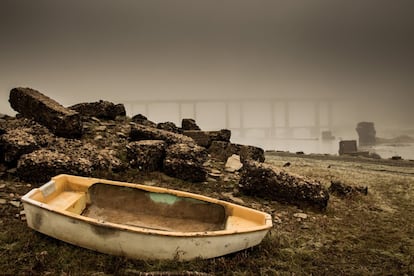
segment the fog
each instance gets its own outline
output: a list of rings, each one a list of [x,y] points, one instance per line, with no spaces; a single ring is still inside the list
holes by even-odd
[[[335,122],[353,125],[362,120],[374,121],[380,128],[400,127],[413,129],[414,109],[412,105],[414,101],[414,22],[412,1],[278,1],[104,1],[37,1],[1,0],[0,5],[0,113],[13,113],[7,101],[10,89],[17,86],[27,86],[38,90],[66,105],[102,99],[117,102],[151,100],[224,100],[286,98],[303,99],[322,98],[335,100]],[[263,122],[263,107],[255,106],[247,109],[250,122]],[[213,120],[199,117],[201,127],[224,126],[223,118],[213,116]],[[176,115],[164,113],[161,107],[150,112],[155,119],[177,120]],[[296,108],[291,117],[296,122],[309,120],[304,108]]]

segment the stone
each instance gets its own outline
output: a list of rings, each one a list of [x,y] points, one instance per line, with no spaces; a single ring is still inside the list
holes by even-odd
[[[76,140],[60,138],[47,149],[40,149],[24,155],[18,160],[16,173],[19,178],[31,183],[42,183],[49,180],[53,176],[63,173],[82,175],[89,176],[94,172],[101,170],[106,171],[121,171],[125,166],[115,155],[115,153],[105,149],[101,150],[94,145]]]
[[[138,124],[136,124],[131,126],[130,137],[130,141],[147,140],[163,140],[169,145],[178,143],[195,144],[194,140],[187,136],[180,134],[147,126]]]
[[[243,164],[240,161],[240,156],[234,154],[228,158],[226,163],[225,166],[225,171],[230,172],[234,172],[238,171],[242,168]]]
[[[264,162],[265,158],[264,154],[264,150],[258,147],[246,145],[236,144],[231,143],[222,141],[213,141],[210,146],[208,150],[211,156],[221,161],[226,162],[229,157],[234,154],[239,155],[242,163],[246,160],[254,160],[260,162]]]
[[[359,138],[359,145],[361,146],[374,145],[376,144],[376,131],[373,122],[359,122],[357,125],[356,130],[358,134]]]
[[[9,201],[9,205],[10,204],[15,207],[18,208],[20,207],[20,202],[18,201]]]
[[[201,130],[199,126],[196,123],[194,119],[188,118],[183,118],[182,121],[181,126],[183,130]]]
[[[221,141],[228,142],[230,141],[231,131],[226,129],[221,129],[223,130],[216,131],[212,131],[190,130],[185,130],[184,129],[183,134],[190,137],[200,146],[206,147],[206,148],[210,147],[212,141]]]
[[[157,124],[157,128],[160,129],[172,132],[181,134],[182,133],[181,129],[176,126],[173,122],[162,122],[164,123],[159,123]]]
[[[183,133],[183,135],[190,137],[194,140],[197,145],[207,148],[209,147],[211,143],[211,139],[209,134],[207,132],[199,130],[184,130]]]
[[[307,219],[308,215],[305,213],[295,213],[292,215],[296,218],[305,219]]]
[[[135,141],[130,143],[126,146],[127,150],[127,158],[131,167],[136,168],[142,171],[161,171],[163,165],[163,161],[165,156],[165,150],[166,142],[159,140],[143,140],[139,141]]]
[[[250,160],[245,162],[242,169],[239,184],[240,192],[250,196],[255,196],[270,200],[273,200],[293,204],[300,206],[307,206],[324,211],[327,207],[329,198],[329,192],[321,183],[315,180],[292,174],[276,168],[269,165]]]
[[[192,182],[202,182],[206,180],[207,175],[207,171],[203,165],[207,158],[207,151],[202,147],[192,144],[173,144],[167,148],[166,152],[166,156],[164,160],[164,166],[163,170],[167,175],[184,180]]]
[[[339,155],[352,154],[350,155],[355,154],[358,152],[356,140],[343,140],[339,142]]]
[[[207,131],[207,133],[210,137],[211,141],[219,141],[230,142],[231,135],[231,131],[227,129],[222,129],[218,131]]]
[[[64,107],[52,99],[33,89],[29,88],[20,88],[13,88],[10,92],[9,101],[12,108],[26,118],[31,119],[45,126],[53,133],[58,136],[69,138],[80,138],[82,134],[82,123],[79,113],[70,109]]]
[[[0,197],[0,204],[6,204],[7,202],[7,200],[5,199],[1,199]]]
[[[94,117],[104,119],[114,120],[118,116],[126,116],[126,112],[125,108],[123,104],[115,104],[111,102],[101,100],[97,102],[83,103],[76,104],[68,108],[76,111],[80,114],[85,117]]]
[[[331,184],[329,188],[329,192],[338,196],[343,197],[354,196],[352,195],[358,194],[367,195],[368,193],[368,187],[360,186],[353,186],[345,184],[340,181],[331,181]]]
[[[33,135],[21,129],[16,129],[14,130],[10,130],[0,137],[1,160],[7,163],[16,163],[20,156],[24,154],[29,153],[35,150],[40,148],[40,146]]]
[[[139,124],[147,126],[156,128],[157,124],[147,119],[147,117],[141,114],[135,114],[131,119],[131,121],[136,123]]]
[[[68,155],[61,153],[45,149],[41,149],[22,156],[18,162],[17,167],[17,174],[20,179],[32,183],[43,183],[48,181],[53,176],[63,173],[85,175],[90,175],[92,166],[91,162],[85,159],[81,158],[77,160],[72,160]]]

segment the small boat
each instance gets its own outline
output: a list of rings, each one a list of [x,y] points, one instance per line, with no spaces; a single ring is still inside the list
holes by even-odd
[[[272,220],[269,214],[235,204],[196,194],[158,187],[62,174],[54,177],[47,183],[38,188],[33,189],[22,198],[28,226],[37,231],[63,241],[99,252],[139,259],[164,259],[187,260],[198,258],[206,259],[221,256],[248,248],[259,244],[272,226]]]

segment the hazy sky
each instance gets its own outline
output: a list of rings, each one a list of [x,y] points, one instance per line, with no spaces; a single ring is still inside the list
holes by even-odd
[[[227,98],[325,96],[355,98],[377,114],[388,114],[409,123],[414,116],[414,30],[413,1],[354,1],[316,0],[186,1],[112,1],[0,0],[0,112],[8,113],[8,95],[11,88],[18,86],[30,86],[65,104],[104,99],[115,101],[149,99]]]

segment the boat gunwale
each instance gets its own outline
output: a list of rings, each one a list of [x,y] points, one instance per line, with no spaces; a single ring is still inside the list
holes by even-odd
[[[72,212],[51,207],[49,204],[40,202],[30,198],[35,193],[39,191],[41,187],[33,189],[21,198],[22,202],[50,212],[56,213],[60,215],[91,224],[97,226],[116,229],[120,231],[125,231],[149,235],[155,235],[177,237],[202,237],[221,236],[248,233],[263,231],[268,231],[273,226],[271,216],[267,213],[237,204],[194,193],[177,190],[140,184],[129,183],[125,182],[94,178],[84,177],[80,177],[88,180],[92,182],[87,185],[89,189],[93,184],[101,183],[102,184],[114,185],[122,187],[126,187],[137,188],[144,191],[171,194],[180,197],[192,198],[220,205],[224,207],[247,209],[263,215],[265,221],[262,225],[239,229],[227,229],[211,231],[184,232],[180,231],[167,231],[129,225],[107,221],[103,221],[78,214]],[[79,176],[67,175],[59,175],[51,179],[61,176],[77,177]]]

